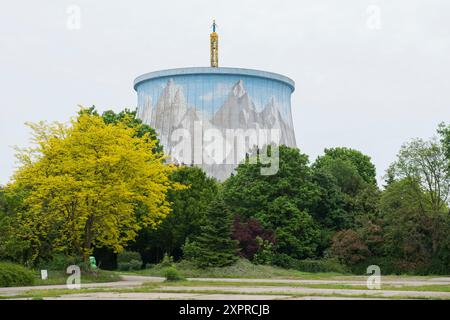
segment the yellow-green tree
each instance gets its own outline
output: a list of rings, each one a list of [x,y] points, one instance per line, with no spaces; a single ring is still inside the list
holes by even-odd
[[[43,242],[52,251],[63,252],[69,255],[81,257],[86,261],[94,247],[108,247],[119,253],[126,243],[134,239],[139,229],[145,226],[155,227],[170,213],[170,204],[165,197],[169,189],[182,187],[169,181],[168,176],[175,168],[165,163],[163,153],[154,153],[156,141],[147,134],[142,137],[136,136],[136,128],[127,127],[127,119],[115,124],[106,124],[100,116],[82,113],[68,125],[57,123],[49,125],[45,123],[29,124],[33,132],[33,147],[21,150],[18,155],[21,165],[13,177],[10,189],[25,190],[26,195],[18,218],[27,232],[19,235],[31,242],[33,255],[32,260],[38,257],[43,248]],[[135,210],[138,205],[140,209],[138,217]]]

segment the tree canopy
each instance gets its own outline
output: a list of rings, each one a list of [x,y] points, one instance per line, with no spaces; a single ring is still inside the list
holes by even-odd
[[[64,252],[69,255],[87,257],[92,253],[93,246],[108,247],[119,253],[130,240],[135,238],[141,226],[155,227],[170,213],[170,204],[166,196],[168,191],[179,186],[170,182],[169,175],[175,168],[164,163],[164,154],[153,151],[157,143],[148,132],[139,137],[135,127],[129,125],[131,119],[127,116],[113,124],[106,123],[102,117],[82,111],[69,125],[57,123],[48,125],[42,122],[29,125],[33,131],[33,147],[21,150],[18,156],[21,166],[14,176],[10,188],[14,190],[25,190],[24,200],[19,212],[21,223],[27,227],[27,233],[19,235],[32,243],[32,260],[36,259],[47,246],[50,250]],[[145,208],[141,215],[137,216],[134,209],[139,205]]]

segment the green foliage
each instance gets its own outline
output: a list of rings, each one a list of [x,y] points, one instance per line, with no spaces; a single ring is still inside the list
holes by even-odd
[[[201,228],[201,234],[191,242],[188,240],[184,247],[184,251],[185,257],[194,261],[198,267],[202,268],[213,267],[220,267],[233,264],[237,259],[237,241],[231,239],[232,216],[222,200],[220,198],[213,201],[208,210],[205,223]]]
[[[287,254],[283,253],[276,253],[273,258],[272,260],[274,265],[277,266],[287,269],[295,269],[297,265],[298,260],[294,258],[293,258]]]
[[[171,266],[173,267],[169,267],[164,270],[164,276],[166,279],[166,281],[177,281],[184,280],[184,279],[180,274],[176,268],[176,267]]]
[[[182,277],[192,277],[196,278],[203,277],[230,278],[255,278],[259,279],[266,278],[292,278],[294,277],[303,279],[308,276],[310,277],[315,275],[304,274],[306,273],[297,270],[277,267],[272,265],[264,265],[251,263],[249,260],[241,258],[231,265],[223,267],[202,268],[198,268],[194,262],[189,260],[182,260],[176,263],[175,262],[176,268]],[[144,270],[139,271],[139,274],[163,277],[166,267],[162,267],[158,264]]]
[[[136,136],[141,138],[148,135],[150,141],[153,140],[157,142],[153,149],[153,153],[158,153],[163,152],[163,148],[158,139],[155,129],[143,123],[137,116],[137,110],[132,111],[127,108],[120,112],[118,114],[111,110],[106,111],[101,114],[101,116],[106,124],[112,124],[116,125],[120,123],[124,123],[131,128],[135,129]],[[80,110],[79,115],[85,114],[90,115],[100,116],[95,107],[96,106],[94,106]]]
[[[426,195],[420,191],[419,183],[414,184],[406,178],[390,185],[386,190],[381,198],[380,205],[383,215],[384,231],[384,245],[386,254],[394,259],[400,259],[414,267],[426,262],[431,258],[432,252],[432,246],[431,239],[428,235],[433,232],[432,221],[437,215],[431,212],[424,206]]]
[[[268,264],[309,272],[346,272],[348,266],[355,272],[365,275],[368,264],[380,265],[383,273],[446,274],[450,268],[450,125],[441,124],[438,129],[439,138],[427,140],[415,139],[403,145],[395,161],[386,172],[385,190],[380,191],[376,183],[376,172],[370,158],[359,151],[347,148],[329,148],[311,166],[307,156],[297,149],[284,146],[279,147],[279,171],[273,175],[261,175],[262,164],[254,161],[253,154],[237,168],[236,173],[221,185],[198,168],[183,166],[176,169],[166,163],[155,130],[136,119],[136,111],[125,110],[121,112],[106,111],[101,115],[93,108],[82,110],[70,125],[41,123],[32,125],[35,148],[26,149],[17,155],[22,164],[9,185],[0,188],[0,261],[9,261],[50,270],[63,270],[70,264],[82,265],[83,272],[91,271],[85,261],[94,248],[105,247],[114,252],[126,251],[118,255],[118,268],[122,270],[139,270],[146,261],[158,261],[165,255],[161,263],[151,268],[170,279],[177,279],[186,271],[199,275],[214,272],[224,276],[241,272],[261,275],[272,270]],[[17,270],[18,278],[25,278],[23,270],[9,264],[0,264],[0,278],[6,285],[18,283],[12,270]],[[237,259],[237,242],[231,239],[239,240],[240,254],[255,263]],[[241,224],[232,224],[233,217],[243,218]],[[176,263],[183,256],[186,260]]]
[[[67,256],[66,255],[61,253],[57,253],[52,256],[51,260],[46,262],[42,261],[37,265],[37,269],[45,269],[50,270],[61,271],[65,272],[67,267],[71,265],[78,265],[82,263],[82,262],[79,258],[75,257]]]
[[[404,273],[425,274],[429,273],[442,274],[447,274],[450,269],[450,216],[445,212],[438,212],[434,211],[430,202],[426,201],[428,196],[417,181],[411,181],[408,177],[401,180],[392,182],[383,193],[379,203],[380,215],[376,221],[366,223],[356,231],[361,237],[357,240],[362,241],[368,246],[371,256],[354,264],[352,270],[359,273],[363,272],[366,267],[371,264],[376,264],[380,266],[384,274],[400,274]]]
[[[256,241],[260,249],[254,254],[253,259],[253,263],[258,264],[272,264],[274,255],[274,244],[268,240],[263,239],[257,235],[256,240]]]
[[[0,287],[24,286],[28,286],[34,284],[34,273],[30,270],[18,264],[4,262],[0,262]]]
[[[236,170],[236,174],[227,179],[224,184],[223,189],[224,198],[226,203],[235,214],[239,214],[242,218],[259,217],[264,216],[270,203],[280,196],[288,196],[293,204],[300,210],[307,210],[318,198],[318,191],[316,186],[312,180],[312,172],[308,165],[308,156],[300,153],[298,149],[287,147],[282,144],[279,148],[279,171],[274,175],[261,175],[260,169],[263,165],[260,163],[251,163],[248,161],[240,164]]]
[[[313,174],[313,180],[318,189],[319,199],[312,205],[311,212],[316,221],[320,223],[325,228],[332,230],[338,230],[350,227],[353,222],[352,216],[348,214],[346,202],[348,199],[339,186],[336,178],[329,172],[323,169],[314,169]]]
[[[285,253],[294,258],[301,259],[314,256],[316,251],[318,242],[320,235],[318,227],[311,216],[306,211],[302,211],[297,208],[287,196],[277,197],[269,206],[267,213],[258,217],[265,226],[275,231],[276,237],[276,251],[279,253]]]
[[[450,199],[450,162],[446,155],[445,146],[435,138],[430,139],[432,140],[425,141],[421,139],[415,139],[403,145],[400,150],[397,156],[397,160],[390,166],[390,172],[395,176],[396,180],[404,180],[410,182],[415,187],[416,193],[419,198],[422,207],[428,206],[432,211],[449,212],[448,207],[448,202]],[[425,198],[421,195],[425,193]]]
[[[174,265],[174,261],[172,256],[171,256],[166,253],[163,258],[161,262],[160,263],[161,266],[164,267],[170,267]]]
[[[232,212],[246,219],[253,217],[259,220],[264,228],[274,230],[276,237],[275,252],[284,253],[296,258],[305,258],[315,256],[320,234],[318,227],[308,211],[319,197],[319,190],[313,181],[311,169],[308,165],[308,157],[295,148],[290,148],[282,145],[279,149],[279,171],[274,175],[261,175],[260,170],[262,164],[247,162],[240,164],[235,175],[230,177],[224,184],[223,191],[225,202]]]
[[[18,155],[22,165],[15,173],[10,187],[15,192],[27,191],[19,214],[21,227],[18,231],[18,237],[29,241],[32,252],[31,261],[47,260],[49,255],[62,251],[67,255],[83,257],[86,262],[94,246],[110,248],[116,252],[121,251],[128,242],[134,240],[139,229],[144,226],[155,227],[170,213],[170,205],[165,198],[169,189],[181,187],[170,183],[168,175],[175,170],[175,166],[164,164],[164,154],[151,152],[156,143],[147,135],[138,138],[135,128],[130,128],[127,123],[128,118],[117,124],[108,124],[100,117],[83,113],[77,118],[72,120],[70,125],[56,123],[49,125],[45,123],[29,124],[34,133],[34,147],[22,150]],[[147,209],[136,217],[135,209],[139,204]]]
[[[17,237],[17,234],[21,231],[25,232],[27,230],[17,222],[17,211],[20,207],[22,199],[22,192],[14,192],[10,189],[6,189],[0,186],[0,261],[10,261],[23,264],[29,260],[29,250],[30,244],[27,240]]]
[[[450,125],[446,125],[443,123],[441,123],[438,128],[438,132],[441,138],[441,142],[444,149],[444,152],[446,156],[448,165],[450,171]]]
[[[349,269],[344,265],[340,263],[337,259],[322,259],[320,260],[307,259],[298,261],[296,269],[300,271],[307,272],[316,273],[329,272],[344,273],[348,273]]]
[[[288,269],[293,269],[305,272],[317,273],[320,272],[329,272],[346,273],[350,271],[345,265],[340,263],[337,259],[331,258],[317,260],[313,259],[307,259],[301,260],[295,259],[285,254],[277,254],[274,258],[274,264],[281,267]]]
[[[349,181],[350,179],[354,179],[358,176],[365,182],[369,184],[376,185],[376,170],[375,165],[371,162],[371,158],[357,150],[343,147],[333,148],[325,149],[325,155],[318,158],[315,163],[316,167],[328,166],[332,163],[335,162],[337,166],[344,170],[343,172],[335,171],[340,177],[342,179],[348,182],[350,186],[358,183],[358,181]],[[343,163],[352,164],[349,167],[343,166]],[[357,176],[351,169],[352,167],[356,170]]]
[[[154,256],[160,251],[171,255],[177,258],[181,258],[182,247],[188,237],[193,238],[200,235],[202,225],[206,216],[207,208],[218,192],[218,182],[213,178],[207,177],[204,171],[197,167],[190,167],[184,166],[172,173],[170,177],[171,181],[185,185],[188,188],[169,192],[167,198],[171,205],[172,212],[168,216],[156,229],[151,229],[147,228],[140,231],[136,242],[132,248],[143,253],[148,252]]]
[[[141,269],[142,265],[142,260],[140,254],[137,252],[127,251],[123,251],[117,255],[117,263],[118,269],[122,271],[137,270]]]
[[[352,230],[343,230],[338,232],[334,235],[332,240],[332,244],[329,250],[331,255],[336,258],[343,263],[350,266],[359,262],[367,258],[371,254],[367,246],[361,238],[358,233]]]
[[[356,150],[344,148],[336,148],[334,149],[325,149],[325,155],[317,158],[313,165],[314,175],[314,180],[318,186],[320,191],[320,198],[315,204],[311,211],[316,219],[320,222],[323,227],[337,231],[356,227],[359,219],[363,216],[372,215],[376,213],[380,193],[376,184],[375,177],[375,168],[371,162],[369,157]]]

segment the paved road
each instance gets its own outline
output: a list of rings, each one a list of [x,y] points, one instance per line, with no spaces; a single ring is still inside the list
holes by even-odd
[[[204,281],[236,282],[263,283],[276,283],[299,284],[297,285],[306,284],[333,284],[366,286],[367,277],[360,277],[362,280],[354,280],[356,277],[349,277],[350,280],[341,279],[307,280],[285,279],[249,279],[227,278],[189,278],[189,280]],[[419,279],[410,278],[406,279],[401,279],[390,277],[382,278],[382,284],[388,285],[411,286],[434,285],[450,285],[450,278],[441,278]]]
[[[283,294],[288,294],[306,295],[297,299],[318,299],[317,295],[340,295],[336,297],[326,297],[334,299],[346,299],[342,295],[359,295],[363,294],[375,297],[417,297],[450,298],[450,292],[418,292],[414,291],[367,290],[310,288],[301,287],[302,284],[331,284],[366,285],[365,277],[348,277],[348,281],[341,276],[339,279],[307,280],[279,279],[245,279],[215,278],[191,278],[187,280],[201,281],[240,282],[248,283],[248,286],[215,286],[210,284],[203,286],[162,286],[160,290],[167,292],[133,293],[115,293],[109,292],[85,293],[66,295],[51,299],[231,299],[235,300],[268,299],[290,299],[294,297]],[[163,282],[165,278],[128,275],[123,275],[121,281],[104,283],[92,283],[82,284],[82,288],[137,288],[148,282]],[[384,284],[404,286],[439,285],[450,285],[450,278],[432,278],[428,279],[412,278],[402,279],[398,277],[387,277],[381,282]],[[39,286],[0,288],[0,296],[12,296],[22,294],[28,291],[33,290],[66,289],[66,285],[50,285],[46,286]],[[205,294],[200,291],[240,292],[240,294]],[[251,285],[257,283],[280,283],[280,286],[271,286]],[[296,286],[285,286],[281,284],[295,284]],[[190,291],[188,292],[169,292],[171,291]]]
[[[152,282],[163,282],[166,278],[158,277],[154,277],[136,276],[124,275],[126,276],[121,276],[123,280],[114,282],[94,283],[89,283],[81,284],[82,288],[132,288],[141,286],[145,283]],[[44,286],[36,286],[16,287],[12,287],[0,288],[0,296],[15,295],[23,293],[32,290],[39,290],[62,289],[67,289],[67,285],[46,285]]]
[[[273,286],[253,286],[245,287],[241,286],[237,287],[233,287],[213,286],[209,285],[207,286],[197,286],[193,287],[175,286],[160,287],[161,290],[168,291],[179,291],[183,290],[196,291],[211,291],[234,292],[238,291],[239,293],[252,294],[257,294],[261,293],[266,294],[274,294],[278,293],[304,295],[360,295],[388,297],[421,297],[442,298],[446,298],[450,299],[450,292],[435,292],[413,291],[372,290],[338,289],[307,288],[303,287]]]

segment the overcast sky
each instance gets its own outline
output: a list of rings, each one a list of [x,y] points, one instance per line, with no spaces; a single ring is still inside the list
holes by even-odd
[[[358,149],[372,157],[379,179],[403,143],[414,137],[427,138],[435,134],[438,123],[450,120],[450,0],[373,0],[211,1],[162,1],[51,0],[29,1],[16,0],[2,3],[0,9],[0,184],[6,184],[15,167],[13,146],[27,146],[30,132],[23,124],[27,121],[68,121],[78,110],[77,105],[95,105],[101,110],[112,109],[118,111],[126,107],[136,107],[137,98],[132,86],[134,78],[141,74],[161,69],[209,65],[209,37],[211,21],[215,18],[219,27],[220,66],[251,68],[281,73],[296,81],[296,90],[292,97],[292,111],[298,147],[313,160],[327,147],[344,146]],[[76,15],[79,8],[80,20]]]

